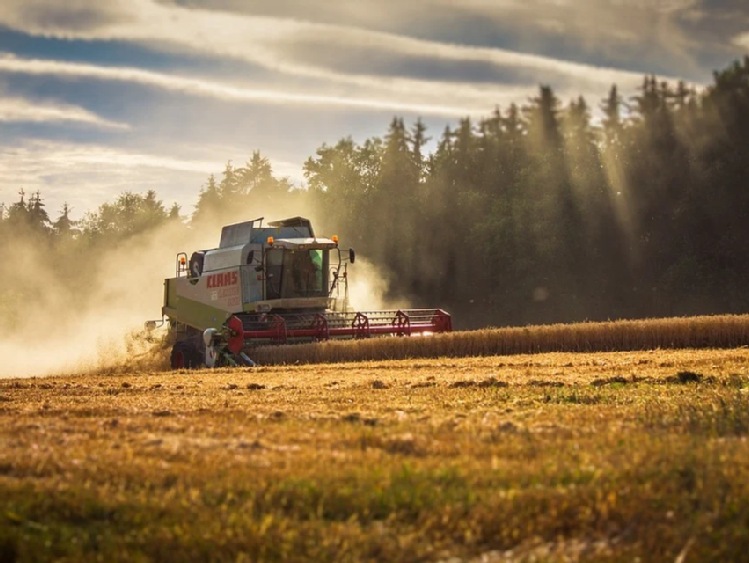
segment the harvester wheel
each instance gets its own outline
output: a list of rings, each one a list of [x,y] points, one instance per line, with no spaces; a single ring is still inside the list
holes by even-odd
[[[174,344],[170,358],[171,369],[196,369],[201,367],[203,362],[202,357],[199,350],[192,342],[181,341]]]

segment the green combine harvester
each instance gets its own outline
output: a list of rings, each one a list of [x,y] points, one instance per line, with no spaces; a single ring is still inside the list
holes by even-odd
[[[174,342],[171,354],[171,367],[175,369],[254,364],[249,355],[252,346],[328,340],[332,338],[365,338],[384,335],[405,336],[452,331],[451,315],[440,309],[409,309],[362,312],[350,311],[348,304],[348,265],[355,262],[354,250],[341,251],[336,235],[330,238],[317,237],[309,220],[299,216],[264,224],[262,218],[223,227],[218,248],[193,252],[189,258],[183,251],[177,255],[175,277],[164,280],[164,299],[161,321],[148,321],[145,326],[151,329],[167,322]]]

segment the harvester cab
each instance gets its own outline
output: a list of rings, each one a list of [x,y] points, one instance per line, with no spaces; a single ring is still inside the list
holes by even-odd
[[[442,310],[404,310],[367,313],[350,311],[348,300],[348,265],[355,262],[355,251],[340,249],[337,237],[325,238],[317,237],[309,220],[300,216],[264,224],[262,218],[223,227],[219,245],[216,249],[194,251],[190,256],[183,252],[177,254],[176,275],[164,281],[163,318],[167,319],[174,341],[171,357],[172,368],[224,365],[254,365],[247,351],[252,345],[321,340],[331,338],[361,338],[376,335],[406,335],[451,331],[451,317]]]

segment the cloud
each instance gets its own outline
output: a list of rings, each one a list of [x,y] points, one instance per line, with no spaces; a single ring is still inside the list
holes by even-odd
[[[357,80],[360,86],[371,85],[381,91],[380,98],[364,94],[357,96],[345,96],[322,93],[304,93],[290,92],[282,89],[252,88],[223,84],[213,80],[194,78],[156,72],[129,67],[113,67],[39,59],[22,59],[9,54],[0,54],[0,72],[41,76],[72,77],[124,82],[228,101],[252,102],[275,105],[296,105],[342,107],[366,110],[408,112],[430,115],[443,115],[450,116],[474,114],[488,111],[485,100],[480,106],[475,102],[486,99],[486,92],[468,85],[463,88],[464,100],[458,95],[451,106],[445,99],[444,92],[439,92],[439,84],[432,84],[432,91],[424,91],[424,84],[420,81],[400,80],[384,87],[372,79]],[[413,94],[416,99],[400,101],[393,96],[396,92]],[[460,94],[460,88],[451,83],[443,85]]]
[[[354,3],[339,2],[313,3],[300,8],[300,3],[287,0],[244,2],[237,0],[220,0],[221,10],[232,10],[233,22],[227,25],[239,29],[250,21],[260,21],[271,30],[280,22],[287,22],[275,31],[274,44],[266,44],[270,52],[259,50],[254,52],[282,67],[294,64],[295,59],[279,57],[279,52],[290,48],[295,41],[313,37],[321,44],[331,43],[343,47],[342,54],[346,54],[346,46],[362,51],[369,45],[373,54],[383,48],[401,51],[394,45],[405,40],[420,42],[427,53],[436,45],[456,47],[505,47],[512,54],[526,53],[547,60],[543,70],[552,73],[557,61],[587,60],[591,67],[613,67],[633,71],[640,75],[652,73],[688,75],[696,79],[710,75],[709,70],[699,66],[703,38],[710,38],[712,50],[720,50],[718,29],[730,29],[731,23],[746,17],[745,0],[464,0],[415,0],[411,2],[392,0],[365,0]],[[201,19],[216,15],[214,0],[192,0],[187,3]],[[231,42],[237,44],[230,34],[226,42],[213,40],[208,48],[233,56]],[[305,50],[308,62],[314,60],[317,49]],[[249,27],[243,43],[253,36]],[[370,60],[361,59],[364,68]],[[185,25],[196,25],[185,20]]]
[[[738,35],[733,38],[733,43],[738,46],[749,50],[749,31]]]
[[[0,97],[0,122],[21,122],[38,123],[61,122],[73,122],[105,128],[122,129],[129,129],[128,124],[107,120],[81,107],[72,105],[44,102],[32,102],[27,99],[15,97]]]
[[[518,53],[505,49],[449,43],[342,24],[301,21],[284,17],[260,16],[159,4],[146,0],[135,0],[128,4],[128,13],[104,11],[100,18],[90,17],[87,26],[66,27],[64,18],[34,19],[14,2],[5,20],[28,32],[83,39],[124,40],[147,44],[151,49],[169,48],[252,65],[275,73],[275,81],[264,88],[248,88],[164,75],[136,69],[96,70],[79,65],[76,72],[144,83],[206,95],[271,103],[325,105],[441,115],[469,115],[513,98],[522,99],[541,82],[563,87],[576,85],[578,93],[594,89],[601,94],[612,82],[627,87],[640,81],[642,73],[571,62],[552,57]],[[406,77],[392,71],[405,59],[437,67],[437,76]],[[376,55],[382,63],[377,74],[369,71],[369,58]],[[476,74],[455,74],[461,65],[472,65]],[[517,10],[518,3],[502,3]],[[252,68],[243,73],[251,80]],[[3,64],[6,69],[12,64],[6,59]],[[305,93],[299,93],[301,79]],[[494,18],[501,12],[495,8]]]
[[[175,200],[183,206],[183,213],[192,213],[191,207],[197,200],[199,188],[212,173],[219,177],[226,160],[227,149],[223,147],[179,147],[178,153],[204,153],[210,158],[181,157],[104,146],[92,143],[75,143],[62,141],[34,140],[21,143],[0,144],[0,201],[9,204],[17,200],[17,189],[22,188],[28,193],[40,191],[46,203],[50,217],[54,218],[65,202],[72,204],[74,217],[79,218],[87,211],[94,211],[103,203],[113,200],[116,195],[126,191],[141,193],[157,187],[158,196],[168,205]],[[299,175],[299,166],[286,161],[270,159],[274,174],[279,177]],[[244,162],[235,162],[240,167]]]
[[[447,0],[433,0],[450,12],[455,25],[432,28],[444,41],[469,36],[499,44],[511,45],[513,49],[544,56],[569,60],[587,61],[594,66],[608,66],[636,71],[642,74],[667,74],[693,81],[703,81],[715,66],[723,65],[728,57],[735,56],[735,48],[729,44],[739,22],[747,23],[748,12],[745,0],[526,0],[520,2],[502,2],[500,6],[490,0],[466,0],[456,4]]]
[[[129,10],[116,2],[98,2],[91,0],[67,0],[63,3],[52,0],[4,0],[4,6],[0,21],[5,25],[12,28],[22,30],[35,35],[53,35],[61,37],[75,37],[90,30],[129,19]],[[138,0],[133,0],[131,4],[135,4]]]
[[[346,62],[352,53],[389,53],[393,59],[403,56],[486,63],[502,68],[525,68],[538,74],[547,73],[555,80],[561,74],[571,79],[584,75],[590,80],[608,80],[615,66],[640,75],[670,68],[661,59],[667,60],[677,75],[684,69],[698,76],[694,54],[703,36],[717,42],[717,30],[747,16],[741,0],[512,0],[468,0],[458,3],[448,0],[334,2],[302,4],[285,0],[242,2],[235,0],[182,0],[178,2],[135,0],[125,3],[103,3],[92,0],[78,0],[64,7],[54,0],[6,0],[0,23],[28,33],[70,39],[134,41],[154,49],[173,49],[250,63],[282,75],[326,80],[343,85],[359,85],[359,73],[339,72],[332,52],[334,48]],[[499,48],[510,36],[515,46],[507,51]],[[569,62],[581,58],[599,62],[587,65]],[[367,69],[369,59],[359,58],[360,68]],[[532,84],[552,81],[538,75]],[[710,9],[717,1],[720,9]]]
[[[117,194],[126,191],[143,192],[155,186],[162,186],[158,194],[167,202],[184,199],[184,186],[189,185],[197,198],[197,188],[217,166],[217,162],[183,159],[162,155],[135,152],[92,144],[79,144],[64,142],[35,140],[23,143],[0,145],[0,200],[7,204],[15,200],[17,189],[23,187],[27,193],[41,191],[52,217],[65,201],[73,205],[76,214],[92,211]]]

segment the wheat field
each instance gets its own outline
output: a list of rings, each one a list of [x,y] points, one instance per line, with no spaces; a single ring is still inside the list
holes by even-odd
[[[749,315],[721,315],[715,316],[668,318],[511,327],[445,333],[424,337],[399,337],[336,341],[278,346],[262,346],[251,351],[253,359],[264,365],[397,359],[449,357],[454,358],[547,352],[597,352],[662,349],[716,348],[733,348],[749,345]]]
[[[562,353],[384,361],[173,372],[136,371],[0,381],[0,561],[546,561],[669,561],[741,560],[749,547],[745,524],[749,519],[749,350],[660,350],[632,352]]]

